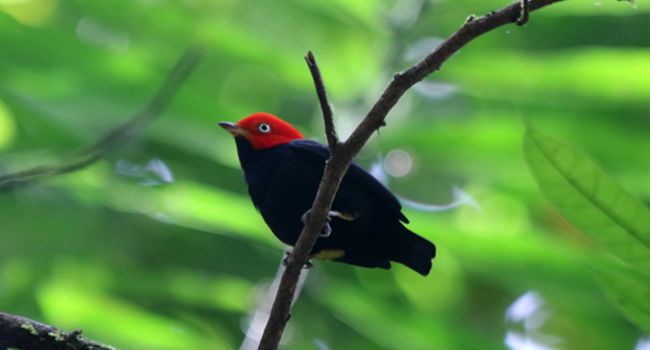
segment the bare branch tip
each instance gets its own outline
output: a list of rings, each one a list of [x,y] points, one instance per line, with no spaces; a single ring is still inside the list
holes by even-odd
[[[304,56],[305,60],[309,66],[313,66],[316,65],[315,60],[315,58],[313,54],[312,50],[308,50],[306,55],[305,58]]]

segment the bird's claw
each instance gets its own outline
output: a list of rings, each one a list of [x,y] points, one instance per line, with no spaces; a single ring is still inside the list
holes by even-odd
[[[328,221],[328,223],[326,223],[323,229],[319,235],[321,237],[326,238],[330,236],[332,232],[332,230],[331,226]]]
[[[310,209],[304,213],[301,217],[301,222],[304,224],[306,224],[308,218],[311,214],[311,209]]]
[[[327,217],[327,221],[323,229],[319,235],[321,237],[326,238],[330,236],[332,232],[332,230],[331,226],[328,222],[332,219],[331,218],[332,211],[330,211]],[[310,209],[302,215],[301,220],[303,224],[306,224],[307,219],[311,214],[311,209]]]
[[[285,268],[288,264],[288,259],[291,253],[292,252],[286,251],[285,250],[285,255],[282,261],[282,264]],[[313,264],[308,260],[303,266],[304,269],[311,269],[313,266]]]
[[[288,264],[288,261],[289,255],[292,253],[288,251],[285,251],[284,254],[284,258],[282,260],[282,264],[285,268]]]

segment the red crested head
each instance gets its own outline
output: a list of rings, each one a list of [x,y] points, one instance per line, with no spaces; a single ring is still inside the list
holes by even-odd
[[[227,122],[220,122],[219,125],[231,133],[234,137],[242,137],[249,141],[255,150],[264,150],[279,145],[286,144],[294,140],[304,138],[300,132],[287,122],[269,113],[259,112],[246,117],[235,124]]]

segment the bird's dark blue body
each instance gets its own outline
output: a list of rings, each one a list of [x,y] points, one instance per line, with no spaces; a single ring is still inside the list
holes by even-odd
[[[343,215],[331,219],[332,234],[328,237],[320,237],[313,248],[312,256],[321,257],[365,267],[390,268],[390,260],[400,262],[424,275],[428,274],[431,267],[431,260],[435,255],[435,247],[432,243],[408,230],[402,224],[409,222],[402,213],[400,203],[383,185],[358,166],[352,164],[342,182],[331,209]],[[273,233],[285,244],[294,245],[303,226],[302,215],[310,209],[323,173],[325,163],[329,156],[327,148],[319,143],[300,139],[257,151],[245,137],[236,137],[238,154],[253,203],[260,212]]]

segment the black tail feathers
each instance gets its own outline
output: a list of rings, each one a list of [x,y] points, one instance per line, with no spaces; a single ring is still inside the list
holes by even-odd
[[[403,264],[424,276],[428,275],[432,266],[431,260],[435,257],[436,252],[436,248],[433,243],[403,227],[402,231],[393,243],[391,247],[388,248],[390,252],[390,259]]]

